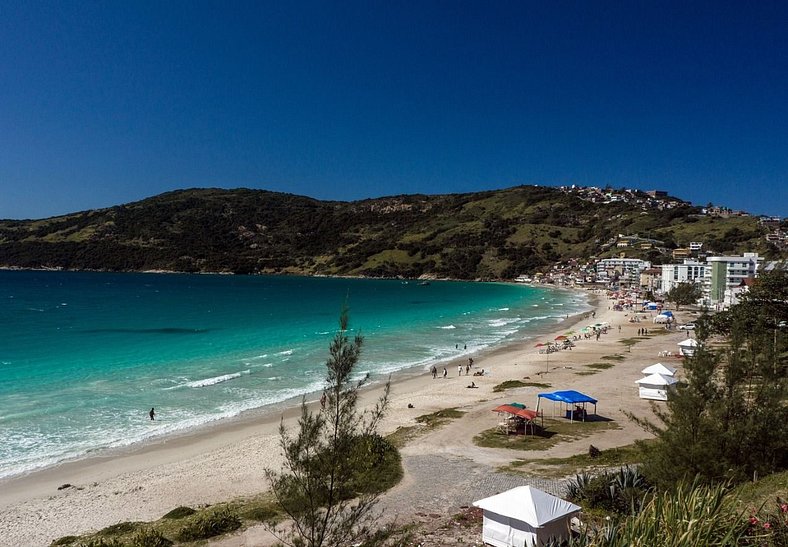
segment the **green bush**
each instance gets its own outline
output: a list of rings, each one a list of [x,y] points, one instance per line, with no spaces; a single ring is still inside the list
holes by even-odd
[[[91,538],[79,541],[71,546],[74,547],[123,547],[122,543],[116,539],[112,538]]]
[[[98,532],[97,535],[106,536],[114,536],[128,534],[137,530],[145,524],[141,522],[130,522],[126,521],[108,526]]]
[[[191,541],[208,538],[236,530],[241,527],[241,522],[237,515],[226,508],[222,508],[204,513],[199,515],[191,522],[183,526],[180,530],[177,537],[178,541]]]
[[[52,547],[63,546],[67,546],[71,545],[76,542],[80,537],[71,535],[69,536],[65,536],[53,541],[50,545]]]
[[[151,528],[144,528],[134,535],[131,541],[131,547],[170,547],[174,543],[168,539],[160,532]]]
[[[620,514],[638,514],[650,490],[650,486],[643,475],[639,472],[638,468],[626,466],[614,472],[608,472],[592,477],[585,473],[577,475],[575,479],[569,482],[567,489],[568,496],[572,501],[585,503],[586,507],[610,511]]]
[[[763,545],[771,547],[784,546],[788,545],[788,502],[778,496],[775,503],[773,502],[763,507],[755,515],[751,515],[747,520],[748,526],[747,534],[754,544]]]
[[[170,519],[175,520],[184,518],[192,515],[196,513],[195,509],[185,506],[179,506],[162,516],[163,519]]]

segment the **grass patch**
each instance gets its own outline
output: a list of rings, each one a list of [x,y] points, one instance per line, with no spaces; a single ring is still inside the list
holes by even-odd
[[[183,506],[179,506],[162,516],[162,519],[179,519],[187,517],[193,515],[197,511],[194,509],[189,507]]]
[[[618,354],[613,354],[615,355],[610,355],[602,356],[601,358],[602,360],[611,361],[621,361],[625,360],[625,356]]]
[[[637,337],[632,337],[634,338],[628,338],[619,340],[619,344],[620,343],[626,347],[630,347],[635,345],[639,343],[642,339],[641,339]]]
[[[178,541],[191,541],[210,538],[239,529],[242,524],[240,519],[236,513],[227,507],[222,507],[213,510],[204,512],[198,515],[185,524],[178,532],[177,537]]]
[[[493,392],[500,392],[504,391],[508,389],[512,389],[521,387],[525,387],[526,385],[525,383],[519,380],[507,380],[493,387]]]
[[[542,389],[551,388],[551,383],[534,382],[525,382],[523,383],[524,387],[533,387]]]
[[[156,521],[148,522],[125,522],[109,526],[96,533],[79,536],[65,536],[55,541],[51,545],[68,546],[74,545],[96,547],[124,546],[145,547],[163,547],[179,541],[193,541],[218,535],[264,521],[275,522],[284,518],[269,493],[247,498],[241,498],[228,502],[197,509],[186,507],[177,507]]]
[[[520,435],[504,434],[496,427],[485,431],[474,437],[473,441],[476,445],[489,448],[505,448],[524,451],[545,450],[561,442],[572,441],[599,433],[606,430],[619,429],[619,425],[613,420],[598,418],[594,420],[592,415],[587,422],[571,422],[565,419],[544,419],[544,428],[537,427],[534,435]]]
[[[629,445],[600,451],[599,455],[593,458],[587,452],[563,458],[525,459],[516,460],[508,465],[500,468],[501,471],[528,476],[538,475],[551,478],[565,477],[595,468],[604,467],[620,467],[626,465],[632,465],[642,463],[645,454],[639,444],[634,443]],[[649,443],[654,441],[643,441]]]
[[[580,376],[588,376],[593,375],[599,372],[600,371],[594,370],[590,370],[592,371],[584,371],[576,372],[573,374]]]
[[[766,476],[754,482],[748,482],[740,485],[733,489],[731,493],[743,507],[741,508],[750,510],[759,508],[763,504],[768,510],[773,508],[769,506],[774,504],[775,500],[778,496],[783,499],[788,499],[788,471],[784,471]]]
[[[400,427],[385,438],[393,445],[398,448],[404,447],[407,443],[419,436],[435,429],[455,419],[462,417],[465,413],[455,408],[448,408],[431,413],[419,416],[415,420],[418,425]]]
[[[131,545],[134,547],[170,547],[174,542],[167,538],[160,532],[152,528],[143,528],[133,536]]]
[[[450,408],[419,416],[415,419],[417,423],[422,424],[431,429],[434,429],[454,419],[461,417],[466,413],[455,408]]]
[[[613,367],[614,365],[611,363],[590,363],[592,364],[584,365],[585,366],[592,369],[601,370],[605,370]]]

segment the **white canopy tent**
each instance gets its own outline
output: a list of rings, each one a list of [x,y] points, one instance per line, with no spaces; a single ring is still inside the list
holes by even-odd
[[[483,509],[483,542],[498,547],[535,547],[548,543],[551,539],[564,540],[570,537],[570,519],[581,511],[581,507],[530,486],[523,486],[474,502],[473,505]]]
[[[685,356],[693,356],[695,349],[698,345],[698,343],[695,339],[689,338],[677,344],[681,352]]]
[[[646,399],[666,401],[668,398],[668,393],[677,382],[679,381],[671,376],[665,376],[654,373],[635,382],[639,385],[639,398]]]
[[[675,376],[676,370],[675,368],[665,365],[661,363],[657,363],[645,368],[641,371],[644,375],[659,374],[665,376]]]

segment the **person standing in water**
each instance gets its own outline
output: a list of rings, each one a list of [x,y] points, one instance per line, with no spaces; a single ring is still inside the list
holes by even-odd
[[[153,421],[154,421],[155,417],[155,408],[151,408],[150,413],[149,411],[150,420]]]

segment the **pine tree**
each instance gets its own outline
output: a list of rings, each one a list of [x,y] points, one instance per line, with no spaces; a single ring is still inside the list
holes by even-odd
[[[359,360],[363,339],[359,334],[351,340],[348,336],[348,311],[346,305],[340,314],[339,330],[331,343],[327,369],[325,403],[318,412],[312,412],[303,399],[297,432],[293,435],[280,423],[280,443],[285,459],[284,469],[280,471],[266,470],[274,496],[291,521],[276,530],[277,535],[289,545],[310,547],[350,545],[369,534],[373,511],[381,490],[368,485],[377,483],[375,475],[393,448],[375,432],[388,404],[389,382],[385,384],[384,393],[372,410],[361,412],[357,409],[359,390],[368,380],[368,375],[355,380],[355,367]]]
[[[788,320],[788,286],[785,269],[762,275],[743,300],[728,311],[699,319],[697,332],[700,345],[693,356],[685,361],[685,382],[668,401],[668,411],[656,411],[662,425],[636,420],[658,435],[657,443],[647,451],[645,470],[650,479],[666,487],[697,476],[705,482],[742,481],[788,468],[788,340],[785,325]]]

